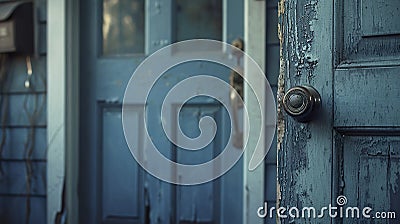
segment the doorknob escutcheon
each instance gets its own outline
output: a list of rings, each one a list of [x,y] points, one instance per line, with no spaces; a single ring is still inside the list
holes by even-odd
[[[315,118],[320,110],[321,104],[321,99],[320,95],[316,89],[310,86],[305,85],[303,86],[296,86],[288,90],[283,99],[283,105],[286,112],[288,114],[298,121],[301,122],[307,122]]]

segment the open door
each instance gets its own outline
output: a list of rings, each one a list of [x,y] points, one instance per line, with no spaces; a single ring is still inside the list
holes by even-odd
[[[367,0],[342,0],[332,1],[288,0],[279,3],[279,34],[281,45],[281,68],[279,80],[279,94],[280,104],[278,130],[278,181],[278,206],[284,208],[278,211],[278,220],[283,223],[332,223],[398,223],[400,219],[400,196],[399,192],[400,176],[400,102],[398,98],[400,94],[400,2],[396,0],[379,1]],[[312,86],[319,93],[322,107],[313,107],[309,110],[303,108],[318,104],[318,94],[310,90]],[[290,113],[284,113],[285,107]],[[302,214],[305,207],[309,208]]]

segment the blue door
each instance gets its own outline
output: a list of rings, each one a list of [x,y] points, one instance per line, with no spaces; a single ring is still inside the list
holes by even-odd
[[[278,218],[284,223],[400,223],[400,199],[399,188],[400,182],[399,161],[400,125],[400,75],[400,29],[399,16],[400,2],[396,0],[377,1],[369,0],[354,1],[350,0],[324,1],[289,0],[280,5],[281,60],[280,84],[281,108],[294,106],[288,111],[300,109],[309,100],[297,101],[307,95],[289,94],[295,86],[313,86],[321,96],[322,107],[309,119],[300,121],[298,116],[289,116],[281,110],[278,135],[279,153],[278,186],[279,206],[287,208],[293,207],[291,215],[286,211]],[[314,207],[315,212],[296,215],[296,209],[306,208]]]
[[[122,126],[122,103],[125,89],[131,76],[137,67],[147,56],[170,43],[195,38],[207,38],[229,42],[238,37],[243,36],[243,2],[239,0],[198,0],[194,1],[176,0],[159,1],[155,0],[107,0],[99,1],[89,0],[80,2],[80,109],[80,139],[79,214],[81,223],[242,223],[242,165],[240,161],[224,176],[211,182],[194,186],[180,186],[163,182],[144,171],[134,159],[126,143]],[[184,104],[178,118],[182,131],[189,137],[194,138],[200,134],[199,121],[204,116],[212,117],[216,122],[218,131],[213,141],[200,152],[191,152],[180,149],[170,142],[163,131],[160,117],[162,100],[174,85],[192,75],[207,74],[229,82],[229,69],[217,64],[199,61],[184,63],[167,71],[155,84],[147,102],[145,115],[139,113],[135,119],[147,116],[147,130],[157,148],[168,158],[180,163],[193,164],[205,162],[218,155],[227,143],[230,129],[230,120],[223,105],[217,101],[206,97],[196,97]],[[143,127],[137,126],[138,133],[134,138],[144,150],[148,143],[143,140]],[[228,98],[230,93],[221,91],[217,94],[222,98]]]

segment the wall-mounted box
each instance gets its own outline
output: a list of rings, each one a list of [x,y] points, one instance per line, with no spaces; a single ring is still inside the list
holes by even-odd
[[[33,53],[34,45],[33,10],[33,3],[29,1],[10,1],[0,3],[0,53],[14,53],[31,54]]]

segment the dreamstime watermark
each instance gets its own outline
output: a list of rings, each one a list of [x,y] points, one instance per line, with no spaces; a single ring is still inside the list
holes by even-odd
[[[244,52],[229,44],[214,40],[196,39],[171,44],[157,51],[145,59],[136,69],[127,85],[124,96],[122,108],[122,122],[125,138],[131,152],[136,161],[149,173],[161,180],[171,183],[182,185],[193,185],[208,182],[224,174],[236,164],[245,150],[252,150],[252,156],[248,165],[248,170],[254,170],[264,159],[272,143],[276,125],[276,107],[273,93],[264,73],[254,60]],[[200,129],[200,135],[194,138],[187,137],[181,129],[179,114],[185,103],[197,96],[205,96],[220,102],[228,113],[231,126],[229,139],[221,153],[209,161],[199,164],[183,164],[173,161],[162,154],[154,142],[155,137],[149,134],[148,119],[160,121],[164,133],[170,142],[176,146],[177,150],[202,150],[215,139],[217,131],[217,122],[210,116],[201,117],[196,128]],[[202,75],[191,74],[186,78],[181,80],[170,89],[166,95],[155,97],[163,97],[160,115],[148,117],[147,105],[155,102],[154,98],[149,97],[156,83],[165,72],[179,64],[200,61],[222,65],[233,70],[243,77],[245,86],[249,93],[244,103],[235,89],[228,83],[214,75],[200,74]],[[248,126],[243,132],[243,148],[238,150],[232,147],[235,137],[233,127],[236,120],[232,119],[237,113],[230,103],[229,96],[238,99],[243,107],[243,116]],[[238,68],[238,58],[233,57],[231,52],[239,53],[248,74],[243,74],[243,69]],[[263,144],[259,143],[263,137]],[[224,93],[226,97],[220,97]],[[261,136],[264,130],[265,135]],[[269,103],[265,107],[265,102]],[[141,140],[137,140],[139,135]]]
[[[322,218],[326,217],[335,218],[345,218],[368,219],[396,219],[396,213],[392,211],[380,211],[374,212],[372,208],[367,206],[362,208],[357,207],[345,206],[347,203],[347,199],[344,195],[339,195],[336,200],[336,207],[331,204],[327,206],[318,209],[314,207],[305,207],[301,208],[295,207],[278,207],[280,208],[272,207],[268,208],[267,202],[264,203],[264,205],[258,208],[257,213],[258,217],[263,218],[267,217],[272,218],[275,213],[278,218],[284,219],[291,218],[295,219],[298,218]]]

